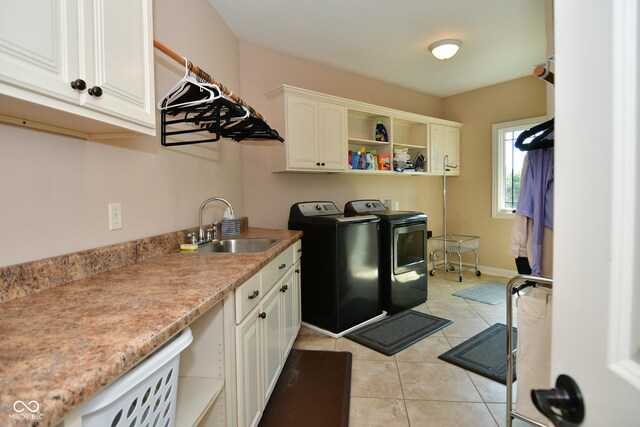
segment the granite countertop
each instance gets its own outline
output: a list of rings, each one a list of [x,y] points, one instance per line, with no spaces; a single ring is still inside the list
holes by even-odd
[[[283,250],[301,237],[301,231],[249,229],[242,232],[241,237],[274,237],[282,240],[267,251],[259,254],[213,254],[173,253],[156,256],[143,261],[23,297],[0,303],[0,425],[28,425],[55,426],[71,410],[137,364],[148,354],[173,336],[257,272]],[[18,400],[25,402],[36,401],[39,406],[40,419],[16,420],[14,404]]]

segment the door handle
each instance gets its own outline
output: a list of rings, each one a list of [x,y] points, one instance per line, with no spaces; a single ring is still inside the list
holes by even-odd
[[[551,389],[547,389],[531,390],[531,398],[536,408],[550,420],[551,420],[556,427],[577,427],[583,422],[585,414],[584,401],[580,389],[574,380],[568,375],[561,374],[556,378],[555,388]]]

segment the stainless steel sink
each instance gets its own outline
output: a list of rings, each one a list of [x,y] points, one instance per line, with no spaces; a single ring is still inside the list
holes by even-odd
[[[207,243],[200,245],[196,253],[206,254],[209,253],[259,253],[267,250],[277,243],[281,239],[261,238],[239,238],[235,239],[225,239]]]

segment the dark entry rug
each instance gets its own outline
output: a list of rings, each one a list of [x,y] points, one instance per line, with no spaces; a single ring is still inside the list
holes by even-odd
[[[328,426],[347,427],[349,418],[352,354],[348,352],[312,351],[292,349],[289,355],[259,423],[259,427],[324,427]]]
[[[440,359],[481,375],[506,385],[507,351],[507,329],[505,324],[495,324],[487,329],[439,356]],[[517,330],[514,326],[513,333],[514,340],[513,344],[515,350],[517,339]],[[516,380],[515,364],[514,362],[513,381]]]
[[[407,310],[391,316],[381,321],[362,327],[349,334],[345,335],[345,337],[386,355],[391,356],[430,335],[449,325],[453,321],[411,310]]]

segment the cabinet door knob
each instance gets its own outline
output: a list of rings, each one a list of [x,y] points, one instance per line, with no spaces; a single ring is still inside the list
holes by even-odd
[[[280,290],[280,291],[284,293],[285,292],[288,290],[288,285],[285,285],[281,287]]]
[[[263,312],[259,314],[258,317],[264,319],[265,319],[267,315],[266,312]]]
[[[286,268],[286,263],[282,263],[284,264],[279,265],[279,267],[277,268],[282,269]]]
[[[73,89],[80,91],[82,91],[86,89],[86,83],[84,80],[80,79],[73,80],[70,84]]]
[[[320,166],[320,162],[317,162],[316,165],[319,166]]]
[[[300,273],[300,269],[296,269],[295,272],[296,273]]]
[[[254,299],[259,295],[259,291],[257,290],[255,290],[252,294],[248,296],[248,299]]]
[[[90,95],[96,97],[100,97],[103,93],[102,89],[98,86],[94,86],[94,87],[88,89],[89,96]]]
[[[323,162],[322,161],[321,166],[325,166],[325,163]]]

